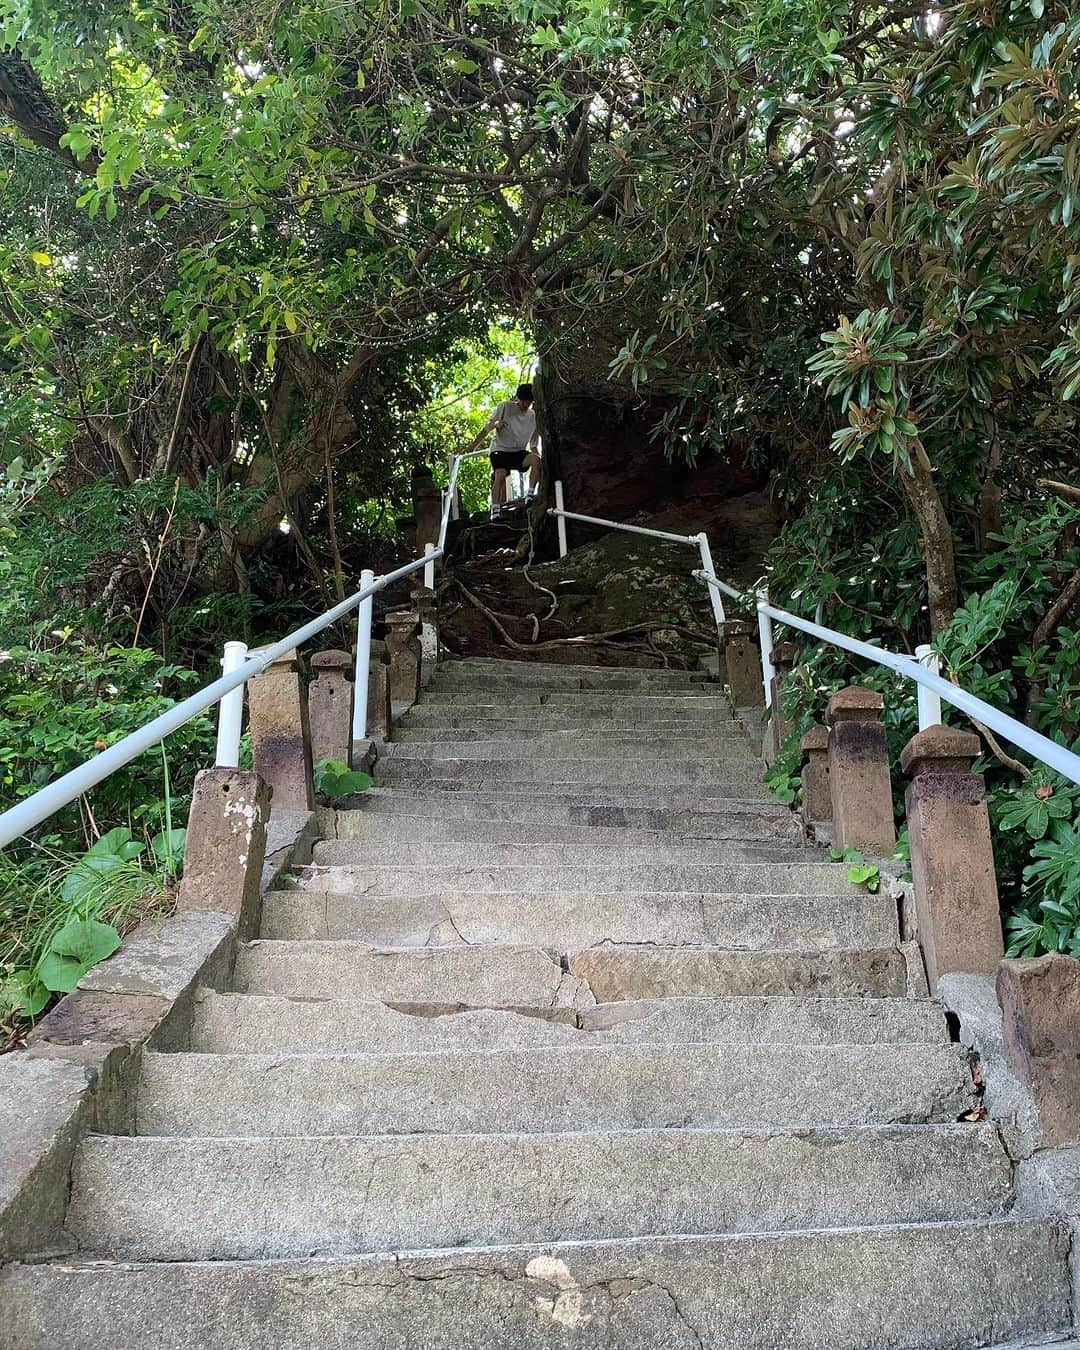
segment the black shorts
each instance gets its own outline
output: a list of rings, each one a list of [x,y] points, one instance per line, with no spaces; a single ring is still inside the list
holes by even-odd
[[[521,471],[524,467],[524,461],[530,452],[526,450],[514,451],[500,451],[491,452],[490,459],[493,469],[502,469],[516,471]]]

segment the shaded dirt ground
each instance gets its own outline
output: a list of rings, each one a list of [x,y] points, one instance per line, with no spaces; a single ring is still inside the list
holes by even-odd
[[[454,557],[440,579],[440,636],[447,648],[460,655],[606,665],[693,668],[700,657],[715,650],[711,607],[704,586],[690,574],[700,564],[696,549],[570,523],[570,551],[565,559],[528,565],[530,534],[523,505],[512,512],[509,523],[493,524],[478,516],[464,522],[453,543]],[[654,515],[635,517],[631,523],[678,533],[707,531],[718,576],[737,585],[751,584],[760,572],[763,555],[778,528],[765,495],[752,491],[737,497],[702,496],[673,503]],[[539,542],[550,545],[550,522],[537,510],[533,529],[546,531]]]

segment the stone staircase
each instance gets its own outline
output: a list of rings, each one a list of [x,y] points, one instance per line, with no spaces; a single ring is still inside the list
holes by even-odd
[[[915,964],[899,942],[895,902],[851,888],[842,868],[802,845],[791,814],[766,795],[748,741],[714,686],[685,674],[458,660],[443,667],[379,763],[378,782],[361,809],[327,814],[313,863],[265,898],[260,939],[241,948],[230,992],[202,992],[187,1051],[143,1055],[134,1136],[90,1135],[76,1150],[67,1227],[77,1255],[15,1270],[5,1285],[14,1350],[43,1347],[430,1350],[721,1350],[1051,1344],[1071,1324],[1067,1234],[1050,1220],[1013,1216],[1013,1168],[993,1122],[981,1121],[969,1054],[950,1040],[943,1010],[919,994]]]

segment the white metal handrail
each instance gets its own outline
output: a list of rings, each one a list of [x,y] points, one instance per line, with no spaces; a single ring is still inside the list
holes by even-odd
[[[559,546],[561,558],[566,556],[565,520],[571,520],[647,537],[655,538],[665,542],[690,546],[698,549],[702,566],[702,573],[717,584],[708,591],[717,627],[727,622],[719,591],[723,584],[716,578],[708,538],[704,531],[694,535],[684,535],[666,532],[566,511],[562,505],[562,482],[557,480],[555,487],[557,506],[548,509],[547,514],[556,519],[559,526]]]
[[[442,546],[389,573],[376,577],[364,571],[360,590],[288,636],[236,665],[226,655],[226,671],[221,677],[97,755],[0,814],[0,849],[26,833],[176,730],[244,686],[246,682],[354,610],[359,609],[357,673],[361,676],[361,650],[370,651],[371,598],[379,591],[444,555]],[[236,699],[232,699],[219,726],[219,763],[236,765],[240,731]],[[367,658],[365,654],[361,681],[356,688],[354,706],[366,715]],[[232,644],[234,659],[241,644]]]
[[[712,588],[716,587],[755,607],[759,615],[806,633],[811,636],[880,665],[912,680],[919,687],[982,723],[1028,754],[1075,783],[1080,784],[1080,756],[990,704],[945,679],[917,658],[885,649],[838,632],[771,605],[765,598],[754,599],[727,586],[702,570],[694,574]],[[920,709],[920,730],[933,721],[923,722],[928,716],[936,721],[931,710],[924,704]],[[929,648],[923,647],[916,651],[925,654]]]

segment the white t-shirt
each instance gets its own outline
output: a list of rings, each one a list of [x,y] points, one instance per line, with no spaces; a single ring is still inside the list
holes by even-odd
[[[516,400],[510,400],[500,405],[489,421],[489,429],[496,429],[490,450],[518,451],[527,449],[536,438],[536,417],[533,405],[523,411]],[[505,423],[501,428],[494,428],[497,422]]]

